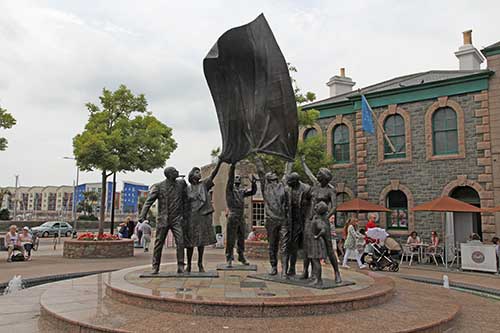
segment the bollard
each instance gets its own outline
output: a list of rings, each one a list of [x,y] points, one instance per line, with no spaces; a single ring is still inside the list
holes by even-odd
[[[449,287],[449,279],[447,275],[444,275],[443,278],[443,287],[447,289],[449,289],[450,285]]]

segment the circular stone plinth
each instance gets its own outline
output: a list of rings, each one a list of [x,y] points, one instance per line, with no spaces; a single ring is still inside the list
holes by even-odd
[[[254,317],[288,317],[327,314],[336,313],[366,308],[386,302],[393,296],[394,283],[391,279],[375,273],[369,272],[362,273],[349,271],[342,271],[343,278],[356,284],[323,290],[255,279],[248,277],[256,272],[240,271],[219,271],[219,278],[140,278],[141,274],[150,270],[149,266],[142,266],[110,273],[110,277],[104,281],[107,295],[112,299],[123,303],[145,307],[161,311],[205,316]],[[266,272],[265,265],[260,262],[257,274]],[[332,277],[332,271],[324,268],[324,277]],[[171,266],[162,267],[163,271],[175,269]],[[216,267],[205,267],[210,271]]]
[[[109,258],[132,257],[134,253],[133,240],[129,239],[112,240],[102,241],[91,241],[71,239],[64,242],[63,251],[63,256],[67,258],[77,259],[84,258]]]

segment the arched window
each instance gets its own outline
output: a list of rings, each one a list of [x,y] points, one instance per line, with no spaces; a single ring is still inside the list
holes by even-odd
[[[404,120],[402,116],[398,114],[394,114],[387,117],[384,122],[384,129],[389,139],[395,148],[395,152],[393,152],[390,146],[384,137],[384,159],[399,158],[406,158],[406,144],[405,125]]]
[[[435,111],[432,116],[433,153],[433,155],[441,155],[458,154],[458,138],[457,115],[455,111],[449,107],[443,107]]]
[[[333,156],[335,163],[350,163],[350,149],[349,134],[349,130],[347,126],[343,124],[338,124],[333,130]]]
[[[347,212],[336,212],[335,219],[335,223],[336,227],[342,227],[344,226],[346,222],[348,217]],[[344,192],[337,192],[336,195],[336,204],[337,206],[345,202],[350,200],[350,197],[348,193]]]
[[[304,136],[303,138],[305,142],[308,139],[317,135],[317,131],[316,128],[315,128],[311,127],[313,128],[309,128],[304,132]]]
[[[387,213],[387,228],[408,229],[408,201],[405,193],[399,190],[393,190],[388,193],[386,197],[386,207],[392,211]]]

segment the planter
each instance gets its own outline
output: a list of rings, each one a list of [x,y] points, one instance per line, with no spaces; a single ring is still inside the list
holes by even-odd
[[[67,258],[77,259],[82,258],[109,258],[132,257],[134,252],[134,242],[130,239],[124,239],[108,241],[98,241],[76,240],[73,239],[64,241],[63,256]]]
[[[260,241],[251,241],[247,240],[246,242],[245,240],[245,255],[247,258],[254,259],[268,259],[269,255],[269,246],[268,242]]]

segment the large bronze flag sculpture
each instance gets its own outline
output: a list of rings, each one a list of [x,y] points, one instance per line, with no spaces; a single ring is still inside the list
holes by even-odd
[[[282,53],[263,14],[250,23],[230,30],[222,35],[204,59],[204,72],[215,104],[222,136],[223,146],[220,158],[225,162],[234,163],[254,152],[259,152],[277,155],[289,160],[293,160],[296,152],[298,132],[297,109],[288,68]]]

